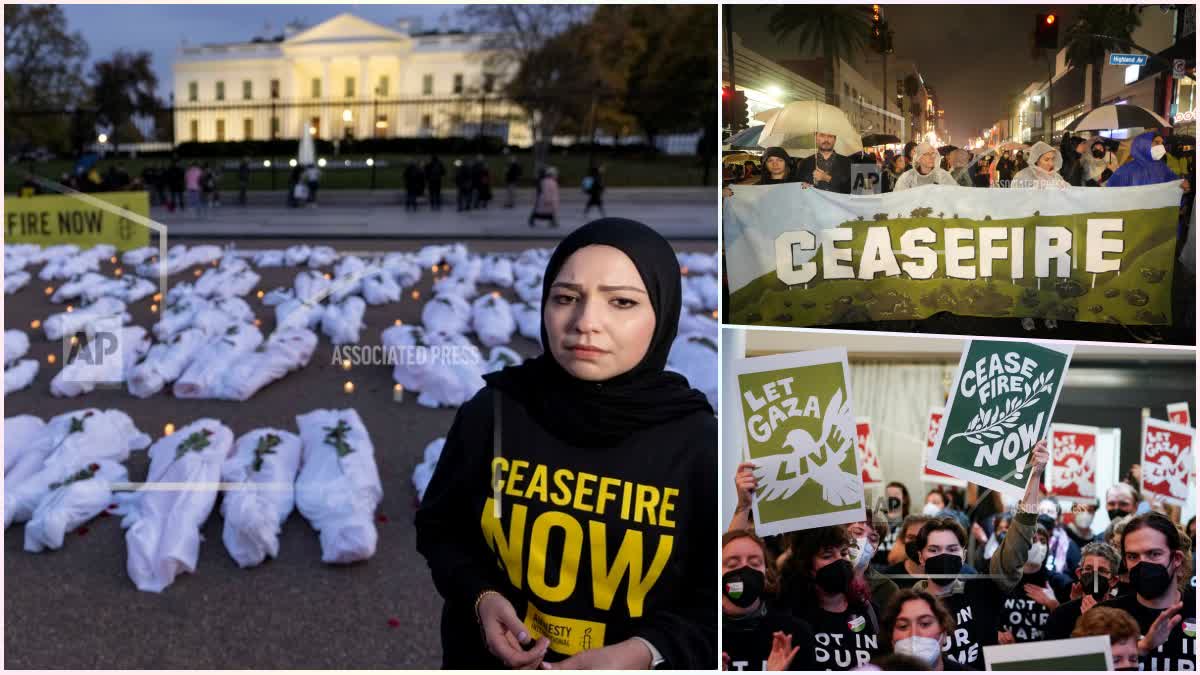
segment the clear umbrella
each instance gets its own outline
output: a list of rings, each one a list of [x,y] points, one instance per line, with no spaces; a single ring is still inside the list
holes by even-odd
[[[849,155],[862,151],[863,147],[861,137],[850,122],[843,111],[831,105],[816,101],[799,101],[784,106],[766,125],[759,139],[759,145],[764,147],[779,146],[787,148],[810,148],[815,146],[812,136],[817,132],[837,135],[834,149],[838,154]]]

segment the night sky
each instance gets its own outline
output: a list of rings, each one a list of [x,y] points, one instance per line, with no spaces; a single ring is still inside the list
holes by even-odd
[[[1023,89],[1035,79],[1044,80],[1049,76],[1045,59],[1034,61],[1031,56],[1032,37],[1036,13],[1055,11],[1060,19],[1060,44],[1066,28],[1079,12],[1079,6],[1059,5],[885,5],[881,8],[894,33],[894,57],[910,59],[916,63],[927,84],[934,87],[946,117],[946,124],[955,144],[960,144],[1006,115],[1005,106],[1008,96]],[[731,9],[734,29],[755,50],[775,60],[799,58],[794,38],[787,43],[778,43],[766,29],[773,6],[754,7],[738,6]]]
[[[398,18],[420,19],[422,30],[459,27],[457,17],[461,5],[416,5],[322,4],[318,5],[60,5],[67,19],[69,31],[82,33],[90,48],[89,63],[108,58],[118,49],[150,51],[155,71],[159,78],[158,94],[165,102],[172,85],[171,68],[182,40],[187,39],[191,45],[248,41],[257,36],[270,37],[281,34],[286,23],[299,19],[311,26],[345,12],[389,27]],[[131,33],[130,27],[136,28],[136,34]],[[444,14],[446,23],[439,22]]]

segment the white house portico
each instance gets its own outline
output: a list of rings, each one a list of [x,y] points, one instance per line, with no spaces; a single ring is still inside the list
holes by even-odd
[[[398,21],[390,28],[345,12],[314,27],[290,30],[279,38],[238,43],[181,47],[174,67],[175,143],[299,138],[306,122],[320,139],[476,135],[483,131],[519,145],[528,144],[528,131],[523,112],[499,98],[499,88],[509,74],[489,65],[486,35],[458,33],[411,33],[407,21]]]

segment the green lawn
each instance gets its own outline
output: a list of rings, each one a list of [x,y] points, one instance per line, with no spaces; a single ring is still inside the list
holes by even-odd
[[[704,172],[697,156],[662,156],[651,159],[598,158],[597,162],[605,168],[605,184],[610,187],[701,186]],[[367,189],[371,187],[371,168],[343,168],[345,160],[360,162],[366,159],[366,155],[342,155],[337,158],[327,157],[327,165],[322,174],[321,189]],[[9,164],[5,173],[5,193],[15,193],[30,167],[37,176],[56,180],[62,174],[72,170],[74,161],[55,160],[47,162]],[[384,155],[373,158],[388,165],[375,167],[375,189],[403,189],[403,171],[409,161],[426,162],[429,156]],[[256,157],[252,159],[251,190],[272,190],[272,170],[263,166],[263,160],[270,159],[274,168],[275,190],[287,185],[289,157]],[[566,155],[554,154],[549,162],[560,170],[560,186],[578,187],[588,168],[587,154]],[[101,160],[97,165],[101,172],[119,162],[132,177],[139,176],[144,167],[165,164],[163,159],[127,159],[119,160]],[[225,191],[237,189],[236,158],[217,159],[208,159],[209,164],[234,162],[234,166],[224,170],[220,180],[220,188]],[[501,156],[486,157],[490,169],[493,187],[503,187],[507,159]],[[533,184],[532,158],[529,154],[518,155],[524,171],[522,184],[529,187]],[[443,181],[444,190],[453,187],[454,156],[441,156],[449,174]],[[708,185],[715,185],[716,170],[710,172]]]

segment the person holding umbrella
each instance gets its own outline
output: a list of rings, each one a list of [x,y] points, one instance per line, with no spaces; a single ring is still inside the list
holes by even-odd
[[[818,151],[813,155],[803,159],[798,163],[796,175],[798,180],[818,189],[844,194],[849,194],[851,190],[851,163],[849,157],[837,154],[834,149],[837,138],[834,134],[818,132],[814,135]]]

